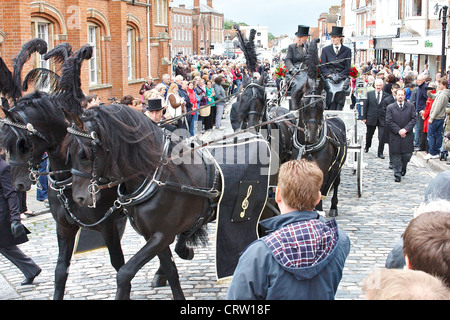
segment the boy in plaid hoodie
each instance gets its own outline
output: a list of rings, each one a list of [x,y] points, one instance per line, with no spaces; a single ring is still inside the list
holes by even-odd
[[[302,159],[288,162],[282,165],[279,172],[278,185],[275,197],[282,215],[259,222],[268,231],[268,235],[252,243],[244,252],[240,258],[227,294],[227,300],[333,300],[341,279],[345,262],[350,250],[350,241],[348,237],[342,230],[338,229],[335,219],[327,221],[318,214],[314,209],[321,199],[320,191],[323,180],[323,174],[316,164]]]

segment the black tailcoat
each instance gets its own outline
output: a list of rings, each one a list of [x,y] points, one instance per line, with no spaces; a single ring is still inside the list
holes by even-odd
[[[329,75],[333,73],[340,74],[341,78],[345,78],[349,77],[351,66],[351,55],[352,57],[351,49],[343,45],[341,45],[340,49],[337,55],[336,55],[333,44],[322,48],[321,60],[321,64],[320,69],[322,74],[325,78]],[[349,59],[338,62],[331,64],[324,64],[326,63],[344,59],[349,58]]]

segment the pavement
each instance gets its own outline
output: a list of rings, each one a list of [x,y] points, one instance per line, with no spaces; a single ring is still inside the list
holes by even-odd
[[[369,272],[384,266],[388,254],[399,239],[424,197],[424,191],[430,181],[439,173],[450,169],[446,163],[436,159],[425,161],[423,152],[416,152],[408,167],[408,171],[401,183],[394,183],[393,171],[388,168],[388,157],[383,160],[376,156],[377,140],[375,135],[372,149],[364,157],[365,167],[363,171],[363,193],[360,199],[357,195],[357,181],[352,167],[344,166],[339,193],[339,215],[336,219],[338,224],[347,234],[351,241],[351,250],[346,262],[342,279],[336,295],[336,300],[363,300],[364,296],[361,289],[362,282]],[[38,214],[32,217],[23,217],[23,222],[32,232],[29,236],[30,241],[19,247],[43,269],[33,285],[23,286],[19,285],[23,279],[21,272],[0,254],[0,300],[51,300],[53,295],[54,273],[58,252],[55,229],[56,225],[51,215],[42,202],[36,201],[36,190],[34,186],[28,193],[27,198],[28,208]],[[116,287],[115,271],[110,264],[107,249],[101,249],[73,256],[65,293],[65,300],[109,300],[114,299]],[[209,246],[195,248],[195,258],[191,261],[183,261],[175,255],[174,259],[179,271],[181,285],[188,300],[225,300],[228,283],[217,284],[215,273],[214,243],[215,235],[215,222],[208,225]],[[169,287],[157,288],[151,287],[151,282],[159,264],[157,260],[152,260],[143,267],[132,281],[132,300],[171,300],[172,295]],[[137,233],[128,224],[122,242],[126,262],[146,243]],[[213,138],[220,134],[231,132],[229,120],[225,118],[224,123],[228,130],[220,133],[213,131],[203,136],[205,140]],[[358,131],[365,135],[365,126],[359,122]],[[328,198],[324,203],[324,210],[328,210],[330,203]]]

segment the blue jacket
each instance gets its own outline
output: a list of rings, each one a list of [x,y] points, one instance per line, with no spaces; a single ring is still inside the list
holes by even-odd
[[[328,222],[313,211],[296,211],[262,221],[260,224],[267,229],[275,231],[251,244],[240,258],[227,294],[227,299],[234,300],[333,300],[341,279],[345,262],[350,250],[350,241],[348,237],[342,230],[338,230],[335,218]]]
[[[428,100],[427,89],[426,91],[427,85],[427,84],[425,81],[422,85],[418,86],[418,90],[416,96],[416,112],[419,112],[425,109],[427,100]]]

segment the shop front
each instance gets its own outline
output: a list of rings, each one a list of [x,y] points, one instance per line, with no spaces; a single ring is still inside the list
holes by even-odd
[[[401,38],[393,39],[392,44],[392,51],[397,54],[398,60],[404,63],[408,62],[412,69],[419,74],[425,70],[425,66],[427,65],[431,76],[434,77],[440,70],[441,66],[440,64],[442,52],[442,39],[439,37],[405,37]]]

